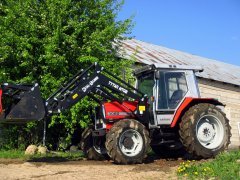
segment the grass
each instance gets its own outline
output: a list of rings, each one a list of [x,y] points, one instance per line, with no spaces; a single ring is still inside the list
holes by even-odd
[[[12,159],[29,160],[37,161],[42,160],[49,161],[60,160],[64,161],[73,160],[78,160],[83,159],[84,156],[82,152],[81,151],[77,152],[52,152],[48,153],[45,155],[38,154],[34,155],[26,155],[25,156],[24,151],[16,150],[0,150],[0,159]]]
[[[1,150],[0,153],[0,158],[9,159],[22,159],[24,156],[24,151],[14,150]]]
[[[188,161],[181,163],[177,170],[178,175],[181,177],[185,177],[188,179],[207,179],[211,178],[215,179],[232,180],[232,179],[236,180],[240,180],[240,151],[231,151],[233,152],[228,152],[218,155],[215,159],[204,162]]]

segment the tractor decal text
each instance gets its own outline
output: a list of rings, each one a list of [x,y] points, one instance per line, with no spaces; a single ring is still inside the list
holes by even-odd
[[[133,114],[130,112],[108,112],[108,114],[107,112],[108,116],[130,116]]]
[[[93,84],[100,78],[97,76],[92,80],[91,80],[87,85],[82,88],[82,91],[85,92],[92,86],[93,86]]]
[[[128,90],[110,81],[109,80],[108,85],[109,85],[122,92],[126,94],[128,93]]]

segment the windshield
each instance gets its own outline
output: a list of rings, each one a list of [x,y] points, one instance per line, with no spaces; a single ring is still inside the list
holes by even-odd
[[[154,80],[154,74],[152,73],[147,74],[142,76],[140,76],[142,77],[138,79],[138,90],[139,90],[143,93],[147,95],[149,97],[153,96],[153,92]]]

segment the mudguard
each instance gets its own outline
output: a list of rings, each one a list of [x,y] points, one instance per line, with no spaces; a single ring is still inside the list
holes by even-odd
[[[172,123],[171,122],[171,127],[173,128],[181,118],[186,111],[192,106],[199,103],[208,103],[221,106],[226,106],[220,102],[216,99],[210,98],[192,98],[188,97],[186,98],[185,99],[177,110],[174,116]]]

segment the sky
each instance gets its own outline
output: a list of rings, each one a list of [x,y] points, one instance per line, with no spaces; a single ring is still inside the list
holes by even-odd
[[[130,36],[132,36],[139,40],[177,50],[228,63],[240,66],[240,0],[126,0],[118,16],[118,20],[123,20],[132,16],[134,16],[133,21],[135,25]]]

